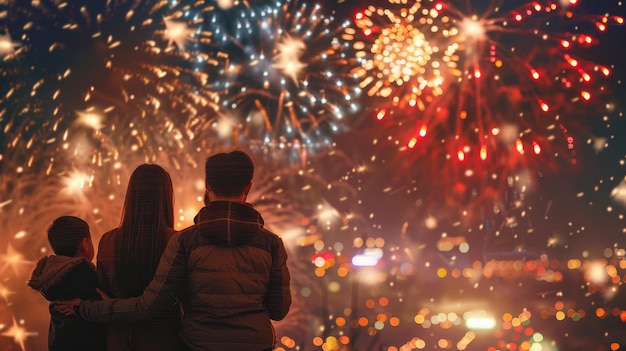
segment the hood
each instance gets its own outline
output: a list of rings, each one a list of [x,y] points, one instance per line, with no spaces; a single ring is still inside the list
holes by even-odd
[[[65,279],[65,277],[77,267],[83,264],[93,265],[85,257],[74,257],[53,255],[40,259],[33,271],[27,285],[36,290],[44,291],[49,289]]]
[[[249,204],[245,203],[221,201],[215,201],[200,210],[196,218],[196,225],[202,234],[207,237],[212,244],[231,246],[235,246],[246,243],[248,240],[262,230],[264,222],[260,214]]]

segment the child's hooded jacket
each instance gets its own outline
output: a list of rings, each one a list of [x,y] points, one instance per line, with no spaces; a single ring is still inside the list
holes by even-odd
[[[53,302],[57,300],[67,300],[78,298],[85,300],[101,300],[96,290],[97,284],[97,277],[94,265],[85,258],[54,255],[40,259],[32,273],[27,285],[41,293],[50,303],[49,308],[51,317],[49,326],[48,343],[50,351],[61,350],[65,351],[82,350],[105,350],[106,332],[106,325],[87,321],[77,316],[66,316],[56,311],[53,307]]]

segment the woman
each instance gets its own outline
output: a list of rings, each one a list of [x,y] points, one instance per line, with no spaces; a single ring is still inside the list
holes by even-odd
[[[98,278],[101,288],[108,296],[121,298],[141,295],[144,289],[152,279],[161,256],[169,239],[174,233],[173,189],[170,175],[161,167],[154,164],[143,164],[136,168],[131,177],[127,189],[120,226],[104,234],[100,241],[97,258],[97,266]],[[121,323],[108,325],[107,350],[113,351],[126,350],[180,350],[180,343],[177,333],[180,323],[180,309],[174,301],[172,311],[167,314],[142,323],[125,324]]]

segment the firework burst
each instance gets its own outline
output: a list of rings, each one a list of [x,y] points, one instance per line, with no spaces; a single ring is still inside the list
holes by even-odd
[[[456,183],[461,188],[476,191],[476,184],[497,190],[506,186],[507,178],[529,169],[546,171],[565,164],[570,166],[577,163],[577,148],[585,142],[584,124],[577,117],[583,108],[590,116],[606,114],[609,68],[583,58],[586,50],[598,41],[591,33],[602,35],[609,25],[623,23],[622,17],[609,15],[592,15],[580,10],[576,3],[492,1],[480,8],[474,8],[468,0],[457,7],[451,2],[419,1],[410,5],[392,0],[387,8],[370,7],[355,14],[356,28],[348,28],[346,32],[354,47],[360,49],[361,67],[356,69],[361,79],[361,86],[370,96],[387,98],[374,108],[376,117],[391,134],[387,140],[379,139],[381,146],[386,141],[403,151],[398,157],[408,166],[418,159],[428,160],[434,182],[448,187]]]
[[[333,17],[324,16],[319,5],[310,5],[295,1],[287,1],[280,9],[262,20],[258,41],[251,45],[239,45],[240,52],[230,55],[230,63],[226,73],[226,82],[220,86],[224,110],[232,110],[220,122],[219,129],[229,136],[242,135],[253,143],[259,142],[274,148],[289,148],[314,150],[332,144],[332,135],[344,128],[347,118],[356,108],[354,87],[350,85],[352,79],[349,73],[349,67],[352,57],[340,37],[342,29],[348,24],[336,25]]]
[[[576,1],[562,2],[526,2],[522,4],[504,1],[491,1],[485,9],[473,8],[468,1],[464,10],[447,3],[438,3],[433,7],[460,28],[458,40],[464,42],[464,49],[461,53],[462,80],[455,86],[458,99],[451,102],[448,116],[455,120],[454,136],[463,138],[463,134],[480,146],[474,148],[473,153],[483,160],[496,149],[494,143],[505,145],[519,154],[540,154],[543,147],[547,147],[548,141],[556,139],[559,132],[567,133],[568,124],[571,120],[562,115],[571,112],[568,105],[591,102],[606,91],[606,79],[610,74],[610,69],[599,64],[583,59],[582,52],[598,42],[591,30],[605,32],[609,24],[622,24],[623,18],[609,15],[594,16],[577,10]],[[427,116],[421,125],[427,129],[438,124],[433,117]],[[476,136],[471,136],[466,130],[473,131]],[[513,133],[507,133],[506,128],[513,129]]]
[[[459,30],[447,17],[441,16],[436,9],[428,7],[429,1],[417,1],[411,4],[390,0],[387,7],[377,7],[372,5],[354,15],[356,28],[347,28],[344,34],[345,38],[352,41],[360,65],[352,70],[360,80],[360,86],[368,96],[381,98],[391,105],[403,108],[419,106],[421,110],[433,97],[441,95],[444,91],[445,86],[450,84],[461,72],[457,69],[458,51],[462,49],[461,43],[452,39],[458,35]]]
[[[9,1],[1,21],[3,41],[11,40],[10,50],[5,50],[0,73],[4,82],[0,101],[3,153],[8,149],[32,153],[35,159],[50,162],[50,155],[88,145],[94,161],[117,157],[120,152],[140,152],[149,160],[163,148],[175,153],[183,147],[184,141],[194,138],[194,120],[213,115],[216,104],[215,97],[205,89],[208,69],[199,74],[194,68],[200,61],[211,67],[218,65],[205,47],[202,54],[194,49],[212,45],[207,33],[197,29],[197,21],[185,18],[185,10],[191,7],[181,2],[171,5],[164,1],[82,1],[64,2],[42,1],[31,2]],[[73,143],[77,138],[87,141]]]

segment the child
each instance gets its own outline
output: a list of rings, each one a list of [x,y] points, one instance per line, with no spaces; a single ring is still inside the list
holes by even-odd
[[[94,247],[92,242],[88,224],[80,218],[69,216],[63,216],[56,219],[48,229],[48,240],[55,254],[39,260],[27,285],[40,292],[50,302],[49,309],[51,315],[48,339],[48,349],[52,351],[105,350],[106,330],[106,325],[86,321],[76,316],[65,316],[54,309],[52,304],[56,300],[65,300],[75,298],[91,300],[101,300],[97,290],[97,277],[95,267],[91,262],[94,256]]]

